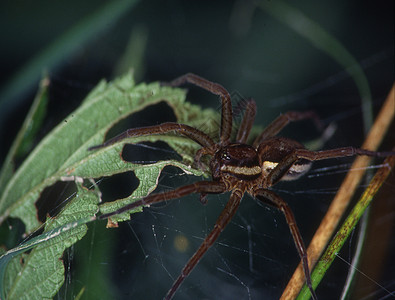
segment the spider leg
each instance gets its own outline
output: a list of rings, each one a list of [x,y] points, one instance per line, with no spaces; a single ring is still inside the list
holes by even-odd
[[[214,146],[209,148],[205,147],[202,148],[197,151],[194,158],[194,163],[196,167],[202,170],[204,170],[204,167],[201,161],[202,157],[205,155],[211,155],[213,156],[218,149],[216,146]]]
[[[221,145],[225,145],[229,143],[230,138],[232,129],[232,108],[230,95],[228,91],[221,85],[207,80],[201,77],[191,73],[186,74],[177,78],[170,82],[169,85],[174,86],[179,86],[185,83],[193,84],[214,94],[220,96],[222,105],[221,126],[220,141]]]
[[[149,195],[139,200],[129,204],[114,211],[109,213],[103,214],[97,217],[97,219],[106,219],[110,217],[133,209],[138,207],[151,205],[157,203],[163,202],[169,200],[179,198],[194,193],[205,193],[203,194],[212,193],[221,193],[225,191],[225,186],[223,183],[216,181],[202,181],[187,185],[186,185],[170,191],[154,194]]]
[[[362,155],[374,157],[385,157],[395,155],[395,152],[378,152],[361,149],[353,147],[343,147],[334,149],[318,151],[313,151],[305,149],[296,149],[284,158],[268,175],[266,179],[267,186],[271,186],[280,180],[283,176],[296,161],[300,159],[305,159],[309,161],[313,161],[344,157],[349,157],[357,155]]]
[[[247,100],[245,110],[242,121],[239,128],[236,139],[236,142],[241,143],[246,143],[253,124],[255,119],[256,111],[256,105],[255,101],[251,98]]]
[[[259,200],[263,202],[274,206],[281,211],[284,215],[290,230],[296,247],[299,255],[301,259],[306,281],[306,284],[310,290],[313,299],[318,299],[312,286],[311,278],[308,263],[308,258],[306,249],[304,245],[303,240],[300,233],[296,223],[295,218],[291,210],[285,201],[279,196],[273,192],[265,189],[260,189],[256,192],[255,197]]]
[[[206,252],[214,243],[217,239],[219,235],[230,221],[236,212],[238,208],[242,198],[243,194],[240,190],[234,190],[231,195],[229,200],[224,209],[217,220],[212,230],[206,237],[203,242],[182,270],[181,273],[174,283],[170,290],[168,292],[164,299],[168,300],[172,298],[175,293],[184,280],[190,273],[196,265]]]
[[[169,132],[174,132],[188,137],[204,147],[210,148],[215,146],[214,142],[208,135],[201,131],[192,127],[187,125],[170,122],[158,125],[146,127],[135,128],[127,130],[102,144],[90,147],[88,150],[93,150],[106,147],[113,144],[126,138],[142,136],[147,135],[168,133]]]
[[[303,120],[308,119],[313,119],[315,123],[317,128],[321,129],[322,125],[320,121],[318,116],[312,111],[300,112],[294,111],[290,111],[283,114],[278,117],[264,129],[262,133],[256,138],[253,144],[255,148],[263,141],[278,134],[283,128],[291,122]]]

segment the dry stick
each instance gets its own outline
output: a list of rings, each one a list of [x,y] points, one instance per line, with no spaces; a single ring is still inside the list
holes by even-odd
[[[352,197],[354,192],[358,186],[371,159],[370,157],[362,156],[358,156],[355,160],[331,204],[327,212],[315,234],[307,250],[310,269],[312,269],[323,252],[329,240],[332,236]],[[364,143],[361,148],[371,150],[376,150],[381,142],[394,117],[395,111],[395,84],[394,84]],[[305,279],[301,263],[299,264],[283,293],[280,300],[284,300],[295,299],[298,295],[305,282]]]

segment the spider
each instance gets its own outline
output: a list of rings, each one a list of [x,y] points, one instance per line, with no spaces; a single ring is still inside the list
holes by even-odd
[[[312,161],[357,155],[378,156],[388,156],[394,153],[376,152],[350,147],[346,147],[329,150],[317,151],[308,150],[300,143],[291,139],[276,136],[288,123],[305,119],[312,119],[319,123],[316,113],[310,111],[304,112],[291,111],[281,115],[272,122],[255,140],[252,145],[246,143],[253,124],[256,112],[256,105],[253,99],[247,100],[244,114],[234,142],[230,142],[232,127],[232,108],[230,95],[224,87],[189,72],[167,84],[173,86],[179,86],[186,83],[192,84],[219,96],[221,100],[222,107],[219,142],[215,141],[202,131],[187,125],[170,122],[158,125],[130,129],[100,145],[88,149],[92,150],[105,147],[130,137],[156,134],[175,133],[189,138],[198,143],[201,147],[195,155],[195,162],[199,168],[203,168],[201,161],[203,156],[211,156],[209,167],[212,177],[212,181],[200,181],[165,192],[149,195],[137,201],[112,212],[100,215],[97,219],[105,219],[141,206],[146,206],[185,196],[194,193],[199,193],[201,202],[205,203],[208,194],[218,194],[230,191],[230,198],[211,231],[205,238],[200,246],[186,264],[164,298],[171,299],[185,279],[216,240],[235,214],[245,193],[262,202],[278,209],[282,212],[288,225],[303,266],[305,280],[313,299],[317,299],[311,280],[306,249],[292,212],[287,203],[269,188],[281,180],[295,180],[307,172],[311,165]]]

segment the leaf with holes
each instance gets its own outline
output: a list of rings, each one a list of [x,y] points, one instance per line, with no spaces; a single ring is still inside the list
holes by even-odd
[[[60,180],[69,180],[77,177],[88,178],[94,178],[111,175],[128,171],[134,171],[141,183],[134,196],[130,196],[126,201],[136,197],[141,197],[155,189],[161,170],[167,165],[174,165],[191,174],[202,175],[201,171],[194,169],[189,165],[198,146],[194,142],[182,137],[172,135],[141,137],[132,142],[151,141],[163,140],[176,151],[184,150],[180,155],[184,158],[183,162],[175,161],[169,161],[148,165],[133,164],[125,161],[121,158],[122,145],[133,140],[126,140],[99,151],[88,151],[89,147],[103,142],[105,134],[118,122],[126,117],[147,107],[163,101],[169,105],[173,110],[178,122],[194,126],[207,123],[208,118],[214,120],[219,116],[212,110],[202,110],[197,106],[185,102],[185,91],[181,89],[161,86],[158,82],[146,84],[135,85],[130,73],[109,83],[103,81],[88,95],[79,108],[67,117],[42,140],[18,169],[5,187],[0,198],[0,223],[10,216],[22,219],[26,226],[26,231],[31,232],[39,226],[35,204],[44,188],[49,186]],[[111,205],[107,204],[105,209],[111,209]],[[116,202],[113,206],[118,206],[120,202]]]
[[[88,95],[79,108],[68,116],[43,139],[7,182],[0,196],[0,223],[10,216],[19,218],[25,223],[27,233],[40,227],[35,203],[44,189],[58,181],[67,180],[76,180],[78,195],[65,210],[48,223],[45,228],[46,232],[9,251],[0,260],[0,267],[2,292],[11,298],[42,296],[51,297],[62,284],[64,275],[63,264],[59,260],[64,250],[83,236],[87,229],[78,225],[88,222],[97,211],[97,206],[89,201],[92,191],[86,191],[80,184],[81,180],[112,175],[129,171],[133,171],[141,183],[129,197],[104,204],[100,209],[104,212],[112,211],[135,199],[147,195],[156,188],[160,174],[164,167],[170,165],[178,167],[188,174],[208,176],[205,173],[190,166],[194,155],[199,146],[191,140],[173,134],[142,137],[128,139],[97,151],[88,151],[89,147],[102,143],[107,132],[119,121],[140,110],[163,101],[172,108],[178,122],[200,127],[207,124],[207,120],[216,120],[219,116],[214,110],[202,110],[197,106],[185,102],[185,91],[179,88],[163,87],[157,83],[135,85],[131,75],[127,74],[109,83],[103,81]],[[171,160],[161,161],[151,164],[138,164],[125,161],[121,154],[125,143],[137,143],[143,141],[164,141],[180,155],[183,161]],[[129,212],[113,220],[118,221],[130,218]],[[22,253],[33,248],[29,254]],[[32,271],[36,272],[33,277]]]
[[[83,224],[90,220],[92,215],[97,212],[100,199],[98,190],[88,190],[77,183],[77,194],[60,214],[55,219],[48,219],[45,225],[44,233],[26,242],[4,254],[0,259],[0,269],[1,279],[3,283],[1,286],[1,294],[3,299],[35,299],[52,298],[64,282],[64,266],[61,260],[64,250],[72,245],[82,238],[86,234],[87,226]],[[33,248],[29,254],[24,253]]]

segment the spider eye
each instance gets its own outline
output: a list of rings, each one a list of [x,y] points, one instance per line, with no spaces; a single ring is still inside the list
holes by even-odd
[[[229,160],[232,158],[227,154],[229,153],[223,152],[222,155],[222,159]]]

